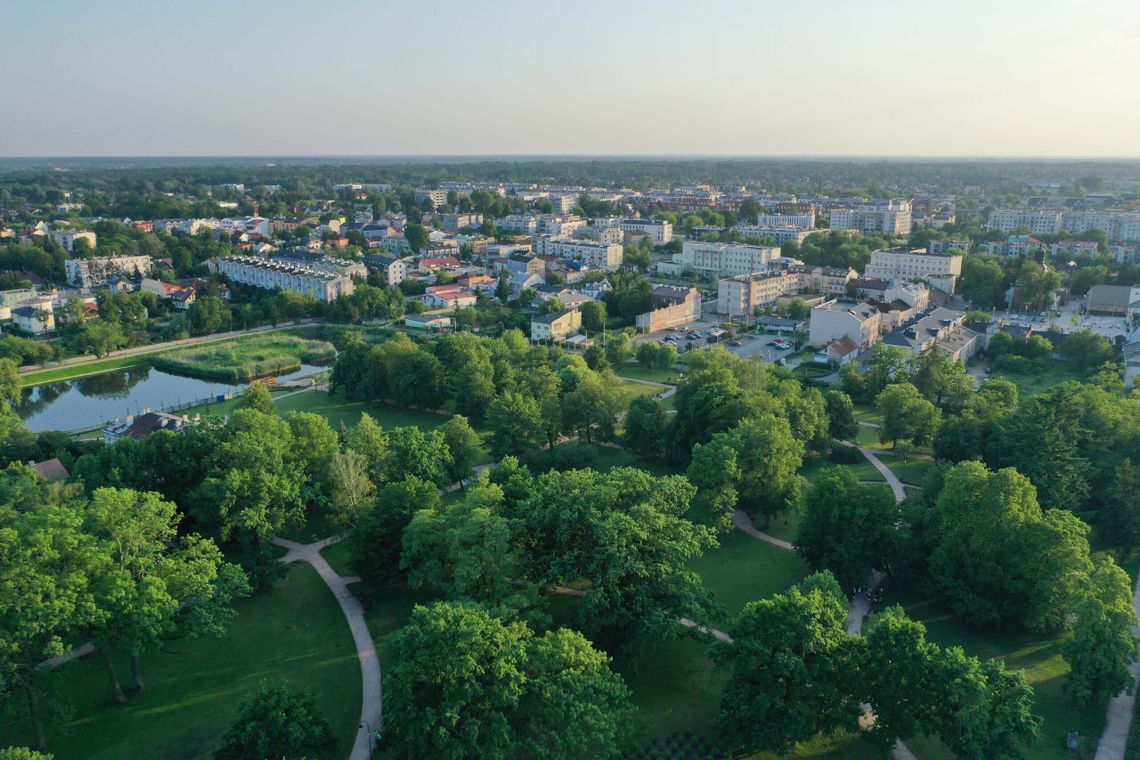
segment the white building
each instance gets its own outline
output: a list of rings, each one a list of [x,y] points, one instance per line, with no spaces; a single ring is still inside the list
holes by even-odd
[[[576,215],[561,216],[555,215],[542,215],[537,218],[536,230],[537,234],[561,237],[569,237],[577,230],[588,225],[586,220]]]
[[[835,299],[813,307],[811,311],[809,331],[809,344],[822,348],[832,342],[846,337],[861,351],[868,349],[880,339],[881,315],[875,306],[866,302],[843,299]]]
[[[738,225],[733,229],[746,238],[767,238],[772,240],[773,244],[780,245],[792,241],[802,244],[809,235],[813,234],[814,230],[810,229],[787,225],[783,226],[756,226]]]
[[[755,221],[755,225],[761,227],[791,227],[810,230],[815,228],[815,215],[814,210],[806,214],[759,214]]]
[[[780,248],[771,246],[760,246],[732,243],[693,241],[685,241],[682,252],[673,255],[672,262],[660,262],[657,269],[664,274],[683,274],[687,272],[694,272],[713,279],[765,271],[770,261],[780,257]]]
[[[953,293],[955,280],[961,273],[962,255],[932,254],[925,249],[894,248],[874,251],[862,277],[870,279],[901,280],[924,279],[949,293]]]
[[[53,308],[50,298],[32,304],[16,307],[11,310],[12,322],[18,329],[33,335],[40,335],[55,329],[55,322]]]
[[[409,270],[409,260],[392,255],[378,254],[370,254],[363,257],[363,262],[367,268],[375,270],[382,274],[388,286],[397,286],[407,278]]]
[[[541,256],[553,256],[564,259],[583,261],[593,266],[609,269],[615,269],[621,265],[623,258],[623,247],[619,244],[588,240],[548,236],[535,239],[535,253]]]
[[[987,222],[987,228],[1000,230],[1009,234],[1022,227],[1028,228],[1031,233],[1038,234],[1056,234],[1061,231],[1063,224],[1063,212],[1058,209],[999,209],[992,211]]]
[[[353,277],[314,266],[287,261],[243,256],[233,256],[219,259],[212,259],[207,263],[210,270],[224,275],[235,282],[261,288],[297,292],[321,301],[331,301],[342,295],[352,295],[355,287]]]
[[[57,245],[69,252],[73,252],[76,240],[84,240],[90,249],[95,250],[97,243],[97,237],[96,233],[89,231],[77,231],[62,229],[60,230],[49,230],[46,234],[49,239]]]
[[[856,230],[866,234],[882,233],[899,236],[909,235],[913,224],[911,200],[890,200],[852,207],[832,209],[830,217],[830,230]]]
[[[647,219],[622,219],[618,226],[624,232],[638,233],[648,235],[655,245],[667,244],[673,237],[673,227],[671,223],[665,220]]]
[[[502,218],[496,223],[498,228],[504,232],[520,234],[533,234],[537,232],[538,228],[538,220],[536,216],[528,213],[522,214],[514,214],[508,215]]]
[[[424,205],[425,201],[430,201],[433,209],[441,207],[447,204],[447,191],[439,189],[420,189],[415,191],[414,197],[415,203],[419,206]]]
[[[65,262],[66,271],[69,284],[87,289],[104,285],[114,276],[144,276],[153,272],[153,263],[150,256],[120,256],[85,259],[70,259]]]

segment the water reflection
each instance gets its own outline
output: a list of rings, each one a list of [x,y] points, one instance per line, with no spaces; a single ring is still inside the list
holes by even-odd
[[[57,430],[69,431],[88,428],[149,409],[166,410],[194,402],[203,403],[246,388],[245,384],[236,385],[173,375],[147,366],[140,366],[67,381],[60,381],[24,389],[19,403],[14,406],[16,412],[32,431]],[[279,376],[280,381],[317,373],[322,368],[304,364],[299,370]]]

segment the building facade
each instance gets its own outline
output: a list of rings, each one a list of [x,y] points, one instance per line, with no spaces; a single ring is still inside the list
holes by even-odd
[[[956,278],[961,275],[962,255],[932,254],[925,249],[896,248],[875,250],[863,274],[865,278],[874,278],[888,280],[926,279],[952,294]]]
[[[620,244],[597,241],[559,237],[540,237],[535,240],[535,253],[541,256],[551,256],[559,258],[585,262],[593,266],[608,269],[616,269],[621,265],[623,258],[623,248]]]
[[[87,259],[70,259],[65,262],[66,271],[69,284],[86,289],[105,285],[111,278],[118,276],[131,277],[149,275],[153,270],[153,262],[151,256],[121,256]]]
[[[860,352],[868,349],[880,340],[881,317],[878,309],[873,305],[865,302],[843,299],[834,299],[812,308],[809,326],[809,343],[821,348],[835,341],[846,337],[855,345]]]
[[[772,260],[780,257],[780,248],[772,246],[760,246],[731,243],[692,241],[685,241],[682,252],[673,255],[671,263],[661,262],[658,266],[659,271],[668,274],[684,274],[688,272],[694,272],[706,277],[713,278],[730,277],[764,271]]]
[[[832,209],[830,217],[830,230],[855,230],[867,234],[879,233],[900,236],[909,235],[913,227],[912,205],[910,200],[889,200],[858,206]]]
[[[224,275],[235,282],[263,289],[290,291],[313,297],[320,301],[332,301],[341,295],[350,296],[356,288],[352,277],[338,272],[309,265],[287,261],[244,256],[234,256],[211,260],[208,264],[210,270]]]

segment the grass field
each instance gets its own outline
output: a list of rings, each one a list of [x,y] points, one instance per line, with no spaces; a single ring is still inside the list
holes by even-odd
[[[1078,711],[1063,695],[1063,685],[1068,666],[1061,656],[1060,649],[1063,637],[1041,636],[1023,632],[1006,632],[977,629],[964,623],[948,610],[909,589],[889,589],[884,604],[902,604],[911,618],[922,621],[927,627],[929,639],[943,646],[960,646],[969,654],[984,658],[1002,658],[1010,668],[1022,670],[1037,692],[1035,712],[1043,718],[1041,736],[1027,751],[1026,760],[1065,760],[1092,756],[1091,750],[1103,727],[1105,716],[1104,704]],[[906,741],[919,760],[950,760],[954,756],[935,738],[917,737]],[[1082,737],[1082,750],[1076,753],[1064,749],[1065,734],[1072,730],[1078,731]]]
[[[1048,365],[1047,371],[1041,372],[1021,374],[995,370],[985,378],[1008,380],[1017,386],[1021,398],[1041,394],[1062,383],[1074,380],[1083,380],[1086,373],[1061,362],[1053,362]]]
[[[133,356],[99,360],[24,374],[20,375],[21,387],[27,387],[62,380],[70,379],[97,374],[110,371],[148,364],[151,357],[145,355]]]
[[[880,459],[904,484],[908,484],[921,486],[927,473],[935,466],[932,460],[885,456]]]
[[[659,383],[673,385],[679,381],[680,372],[675,369],[650,369],[636,363],[628,363],[619,369],[615,368],[615,373],[622,377]]]
[[[63,674],[63,690],[74,705],[74,717],[61,735],[49,736],[50,748],[57,760],[140,758],[159,760],[186,760],[209,757],[236,716],[240,704],[252,695],[262,680],[287,678],[293,686],[310,690],[322,715],[329,721],[340,746],[346,754],[355,735],[361,700],[360,673],[351,636],[337,602],[309,565],[295,565],[273,591],[237,602],[238,613],[225,637],[169,642],[163,651],[143,656],[143,673],[149,691],[132,697],[125,707],[111,704],[105,664],[99,657],[89,657],[70,666]],[[25,725],[0,724],[4,744],[31,744]],[[120,677],[129,677],[129,663],[120,657]]]
[[[284,333],[270,333],[212,343],[199,347],[172,350],[154,356],[150,359],[156,368],[176,374],[232,383],[245,382],[252,379],[296,370],[304,363],[317,363],[332,360],[335,356],[335,348],[328,341],[310,340]]]
[[[700,575],[708,589],[714,592],[717,602],[723,606],[728,617],[721,617],[714,622],[722,623],[742,610],[747,603],[781,592],[798,582],[808,573],[808,568],[794,553],[748,536],[737,529],[720,536],[720,547],[705,552],[701,558],[691,561],[687,567]]]

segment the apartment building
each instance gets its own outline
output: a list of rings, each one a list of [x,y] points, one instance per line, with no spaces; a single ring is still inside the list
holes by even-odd
[[[426,202],[430,201],[433,209],[439,208],[447,204],[447,191],[440,189],[420,189],[415,191],[414,199],[417,206],[423,206]]]
[[[791,227],[801,229],[811,230],[815,228],[816,216],[814,210],[804,214],[759,214],[755,220],[755,225],[761,227]]]
[[[766,270],[771,261],[780,257],[780,248],[772,246],[760,246],[732,243],[693,241],[686,241],[681,252],[673,255],[672,262],[660,262],[657,269],[664,274],[682,274],[693,272],[713,279],[754,273]]]
[[[354,292],[355,284],[352,277],[336,271],[291,261],[245,256],[232,256],[212,259],[207,264],[210,270],[224,275],[235,282],[263,289],[291,291],[323,301],[332,301],[341,295],[349,296]]]
[[[982,348],[983,335],[963,326],[964,313],[946,308],[937,308],[929,313],[915,318],[895,329],[881,338],[884,344],[906,349],[917,355],[932,348],[945,352],[951,361],[967,361]]]
[[[733,229],[744,237],[749,238],[769,238],[774,245],[781,246],[785,243],[793,241],[801,245],[815,230],[793,226],[762,226],[738,225]]]
[[[501,231],[516,234],[535,234],[538,229],[538,220],[536,216],[532,214],[527,213],[523,214],[514,214],[508,215],[498,220],[497,226]]]
[[[535,239],[535,253],[541,256],[551,256],[563,259],[582,261],[600,268],[615,269],[621,265],[623,258],[623,247],[619,244],[588,240],[549,236],[544,236]]]
[[[91,250],[95,250],[97,243],[97,234],[91,231],[78,231],[63,229],[59,230],[50,230],[46,232],[47,238],[68,252],[73,252],[76,241],[83,240]]]
[[[651,332],[689,324],[696,321],[701,315],[702,302],[700,293],[697,289],[666,285],[655,285],[651,291],[651,311],[636,316],[636,326]]]
[[[581,325],[581,313],[576,309],[569,309],[561,312],[534,317],[531,322],[531,341],[538,341],[549,340],[559,342],[564,340],[568,336],[580,329]]]
[[[800,286],[800,274],[789,271],[775,271],[771,272],[758,272],[720,279],[718,283],[717,312],[732,317],[753,315],[756,309],[769,305],[785,294],[797,292]]]
[[[473,228],[482,225],[484,218],[482,214],[476,213],[447,213],[442,215],[442,229],[446,232],[455,233],[464,228],[471,227]]]
[[[103,286],[112,278],[118,276],[134,277],[149,275],[153,270],[153,262],[151,256],[120,256],[86,259],[70,259],[64,262],[68,283],[74,286],[86,289]]]
[[[987,222],[987,228],[1000,230],[1010,235],[1016,230],[1023,227],[1028,228],[1031,233],[1038,234],[1057,234],[1062,230],[1064,212],[1059,209],[996,209],[991,213]]]
[[[943,254],[948,252],[954,248],[964,253],[969,250],[969,241],[964,239],[953,239],[937,240],[931,239],[928,244],[928,252],[932,254]]]
[[[673,234],[673,227],[671,223],[663,220],[649,219],[621,219],[617,226],[624,232],[646,234],[655,245],[661,245],[671,241]]]
[[[865,302],[846,299],[835,299],[813,307],[811,311],[809,327],[809,343],[818,347],[826,346],[834,341],[846,338],[860,351],[866,351],[880,339],[881,315],[875,306]]]
[[[559,237],[569,237],[577,230],[588,225],[586,220],[576,215],[561,216],[555,215],[542,215],[537,218],[536,233],[540,235],[547,235]]]
[[[866,234],[880,233],[901,236],[907,235],[912,231],[913,221],[911,200],[889,200],[856,206],[832,209],[830,217],[830,230],[856,230]]]
[[[953,293],[956,279],[961,273],[962,255],[932,254],[925,249],[893,248],[874,251],[863,274],[864,278],[875,278],[889,280],[901,280],[924,279],[949,293]]]
[[[409,260],[394,255],[378,254],[370,254],[364,256],[362,260],[366,267],[377,272],[381,275],[388,286],[397,286],[407,278],[409,270]]]
[[[551,206],[553,214],[568,214],[577,206],[578,200],[578,196],[574,194],[550,194],[547,199]]]

